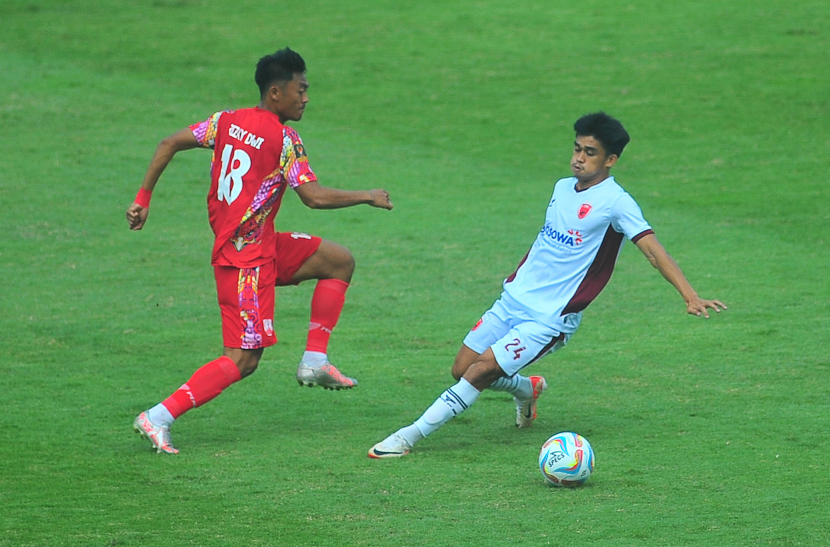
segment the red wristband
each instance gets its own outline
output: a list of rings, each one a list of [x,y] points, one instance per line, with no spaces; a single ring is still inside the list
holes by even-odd
[[[152,192],[147,190],[142,187],[138,192],[134,202],[145,209],[149,208]]]

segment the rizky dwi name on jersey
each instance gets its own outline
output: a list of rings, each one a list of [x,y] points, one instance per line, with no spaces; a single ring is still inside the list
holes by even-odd
[[[264,141],[264,137],[259,137],[238,126],[235,124],[231,124],[229,128],[228,135],[259,150]]]

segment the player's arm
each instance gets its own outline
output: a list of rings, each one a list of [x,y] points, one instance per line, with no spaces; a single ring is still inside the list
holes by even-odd
[[[149,196],[152,192],[161,175],[177,152],[198,147],[199,143],[190,128],[185,128],[162,140],[157,147],[143,180],[139,195],[134,203],[129,206],[126,212],[126,217],[131,230],[140,230],[145,223],[149,212]]]
[[[647,234],[636,241],[637,246],[650,262],[661,274],[667,281],[673,285],[685,300],[688,313],[699,316],[703,315],[709,319],[708,307],[718,312],[727,309],[726,305],[717,300],[705,300],[700,298],[685,277],[678,265],[659,242],[654,234]]]
[[[303,203],[311,209],[334,209],[348,207],[356,205],[365,204],[375,207],[391,210],[393,206],[386,191],[382,189],[374,189],[366,191],[349,191],[321,186],[317,181],[310,181],[296,187],[295,190]]]

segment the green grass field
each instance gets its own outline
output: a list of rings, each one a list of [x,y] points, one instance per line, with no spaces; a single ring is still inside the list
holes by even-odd
[[[310,0],[301,4],[196,0],[3,0],[0,4],[0,340],[0,546],[331,546],[374,545],[820,546],[830,544],[830,309],[827,159],[830,155],[830,21],[824,0],[672,3],[654,1],[559,3],[341,1]],[[308,231],[349,246],[359,265],[329,354],[362,384],[350,393],[298,388],[293,374],[304,344],[312,285],[283,289],[277,296],[279,345],[267,350],[258,372],[175,424],[176,458],[156,455],[130,431],[134,415],[161,400],[222,349],[210,258],[212,239],[205,212],[209,152],[195,151],[177,156],[158,186],[147,228],[130,233],[123,218],[159,139],[218,110],[256,103],[253,68],[258,58],[288,44],[308,61],[311,101],[299,129],[321,183],[344,188],[386,187],[396,206],[392,213],[363,207],[330,212],[310,211],[289,194],[277,219],[279,229]],[[607,289],[586,312],[582,327],[565,350],[533,366],[553,386],[539,402],[540,417],[529,431],[513,428],[513,401],[503,393],[484,393],[476,405],[397,462],[366,458],[369,446],[417,417],[452,381],[448,371],[461,339],[494,299],[541,227],[552,186],[568,169],[575,118],[601,108],[623,120],[633,139],[613,173],[640,204],[657,234],[702,296],[726,301],[730,310],[709,320],[685,316],[682,300],[629,244]],[[597,454],[596,472],[584,488],[549,489],[536,468],[537,451],[548,435],[574,430],[589,438]]]

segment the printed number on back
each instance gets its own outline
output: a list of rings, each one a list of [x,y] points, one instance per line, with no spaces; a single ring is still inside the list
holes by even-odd
[[[222,151],[221,160],[221,168],[218,182],[217,197],[219,201],[226,201],[229,205],[238,198],[242,191],[243,183],[243,178],[249,170],[251,166],[251,159],[247,152],[241,149],[234,150],[232,144],[226,144]]]

